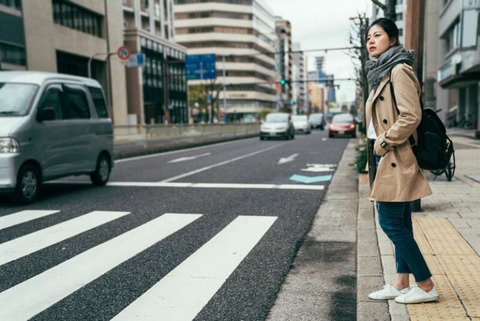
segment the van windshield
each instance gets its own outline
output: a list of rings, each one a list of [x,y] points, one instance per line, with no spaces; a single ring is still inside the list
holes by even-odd
[[[33,98],[38,87],[37,85],[30,84],[8,83],[0,83],[0,116],[23,116],[27,114],[31,104]]]

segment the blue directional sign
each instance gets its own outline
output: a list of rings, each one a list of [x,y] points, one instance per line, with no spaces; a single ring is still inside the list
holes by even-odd
[[[186,80],[199,80],[216,79],[216,54],[198,54],[196,55],[186,55],[185,62]]]

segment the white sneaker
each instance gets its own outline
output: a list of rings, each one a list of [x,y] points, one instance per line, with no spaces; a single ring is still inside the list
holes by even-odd
[[[419,303],[437,301],[439,298],[438,292],[434,286],[428,293],[417,286],[409,288],[411,289],[408,292],[395,298],[396,303],[408,304],[413,303]]]
[[[389,299],[393,299],[401,295],[408,293],[409,289],[410,288],[406,288],[401,290],[397,290],[394,286],[390,284],[386,284],[381,290],[371,293],[368,295],[370,299],[382,300]]]

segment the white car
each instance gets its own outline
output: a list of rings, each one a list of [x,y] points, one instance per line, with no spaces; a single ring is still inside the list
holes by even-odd
[[[271,113],[266,116],[266,120],[262,122],[260,129],[260,140],[273,138],[294,139],[295,137],[295,130],[289,114],[285,113]]]
[[[306,115],[294,115],[293,117],[292,115],[292,120],[295,130],[295,132],[301,132],[305,134],[310,134],[311,132],[311,125]]]

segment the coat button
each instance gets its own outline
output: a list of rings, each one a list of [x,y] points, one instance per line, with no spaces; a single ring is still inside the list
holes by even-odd
[[[383,121],[381,121],[385,124],[389,123],[388,122],[388,120],[387,119],[383,119]]]
[[[381,96],[378,98],[382,101],[385,99],[383,98],[385,97]]]
[[[396,163],[391,163],[391,166],[395,168],[397,166]]]

